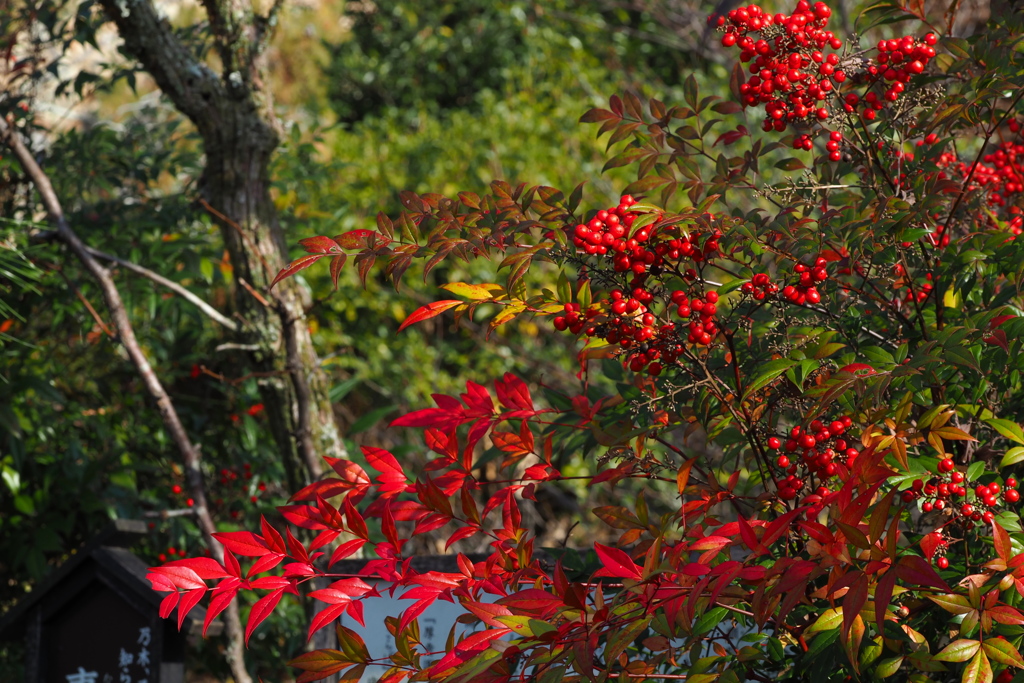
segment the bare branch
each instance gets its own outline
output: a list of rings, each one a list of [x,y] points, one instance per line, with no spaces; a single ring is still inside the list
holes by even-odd
[[[140,346],[116,285],[108,270],[102,266],[70,226],[49,178],[8,122],[0,118],[0,140],[6,143],[38,191],[51,221],[55,227],[59,236],[98,283],[120,341],[157,406],[165,427],[177,446],[184,464],[186,485],[195,504],[193,510],[207,546],[218,561],[223,561],[223,547],[213,536],[216,530],[209,510],[201,468],[200,451],[191,441],[170,398]],[[237,603],[232,602],[225,614],[227,618],[227,632],[230,652],[228,658],[237,683],[252,683],[245,668],[241,649],[242,635]]]
[[[118,264],[171,290],[194,305],[210,318],[216,322],[232,331],[237,331],[238,327],[237,323],[222,314],[206,302],[183,286],[139,265],[112,255],[87,246],[86,248],[90,254],[98,258]]]

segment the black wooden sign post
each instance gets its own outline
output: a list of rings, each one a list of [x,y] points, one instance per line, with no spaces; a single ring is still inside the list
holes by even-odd
[[[26,646],[26,683],[184,683],[184,637],[200,631],[206,612],[198,607],[193,609],[179,633],[175,621],[159,619],[158,610],[162,595],[153,591],[146,577],[148,565],[125,548],[147,532],[145,522],[117,520],[84,548],[79,551],[0,620],[0,640],[24,638]],[[221,625],[215,621],[210,630],[211,635],[219,631]]]

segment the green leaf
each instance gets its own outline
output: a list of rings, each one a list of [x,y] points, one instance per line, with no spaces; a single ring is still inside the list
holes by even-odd
[[[1017,424],[1009,420],[993,418],[985,421],[985,422],[1003,436],[1019,444],[1024,444],[1024,430]]]
[[[1016,648],[1007,640],[999,638],[989,638],[984,642],[983,646],[985,654],[991,659],[1002,664],[1019,668],[1024,668],[1024,660]]]
[[[934,657],[935,660],[949,662],[965,662],[975,656],[981,646],[980,642],[976,640],[959,639],[949,644]]]
[[[904,660],[904,656],[899,656],[881,660],[875,670],[875,676],[880,679],[889,677],[897,673]]]
[[[787,158],[776,163],[775,167],[782,170],[791,171],[801,170],[806,168],[805,164],[794,158]]]
[[[1000,465],[1001,469],[1018,463],[1024,460],[1024,447],[1015,447],[1008,450],[1002,459]]]
[[[693,629],[694,635],[701,635],[710,631],[721,622],[728,612],[724,607],[717,607],[707,612],[698,620]]]
[[[972,481],[976,480],[984,473],[986,465],[984,461],[973,462],[969,467],[965,475],[968,481]]]
[[[843,621],[843,612],[842,607],[826,609],[811,626],[806,629],[805,634],[809,635],[817,632],[839,628]]]
[[[746,387],[744,396],[748,397],[755,392],[769,384],[787,370],[797,364],[798,361],[786,359],[782,359],[767,362],[763,364],[761,373]]]
[[[967,666],[964,671],[961,683],[992,683],[993,677],[992,669],[984,650],[979,649],[976,655]]]

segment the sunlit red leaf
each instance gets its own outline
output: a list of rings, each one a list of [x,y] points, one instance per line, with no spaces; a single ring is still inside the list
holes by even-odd
[[[245,643],[248,645],[251,635],[255,628],[271,614],[279,602],[284,592],[285,588],[280,588],[268,594],[256,602],[251,609],[247,623],[245,633]]]
[[[460,300],[443,300],[427,304],[418,309],[408,316],[402,323],[398,329],[399,332],[411,325],[416,323],[436,317],[445,311],[465,303]]]

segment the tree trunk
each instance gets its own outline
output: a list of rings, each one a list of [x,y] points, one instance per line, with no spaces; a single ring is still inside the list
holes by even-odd
[[[239,342],[257,348],[249,354],[251,372],[258,373],[260,390],[273,436],[284,460],[292,488],[320,476],[323,456],[344,457],[345,450],[330,404],[328,379],[321,369],[305,320],[300,288],[294,279],[284,280],[268,295],[269,283],[288,260],[287,246],[269,191],[268,165],[280,138],[269,95],[263,87],[262,48],[274,19],[245,13],[212,0],[205,3],[225,70],[219,76],[188,50],[147,0],[101,0],[105,10],[118,27],[125,42],[124,51],[138,59],[180,111],[190,118],[202,138],[206,159],[200,190],[206,207],[220,226],[233,268],[236,306],[243,319]]]
[[[200,185],[202,204],[220,226],[233,268],[236,307],[242,318],[238,342],[256,349],[249,354],[250,370],[256,374],[272,434],[285,465],[290,491],[320,476],[323,456],[345,457],[345,450],[330,403],[328,378],[321,368],[306,322],[300,287],[294,278],[285,279],[269,294],[269,284],[289,259],[287,246],[269,191],[268,165],[280,138],[270,94],[264,89],[264,52],[281,3],[276,1],[267,16],[256,15],[251,4],[230,0],[203,0],[222,67],[220,76],[188,49],[148,0],[100,0],[124,40],[123,51],[140,62],[178,109],[192,121],[202,138],[206,161]],[[313,647],[330,647],[335,633],[326,628],[318,632]]]

